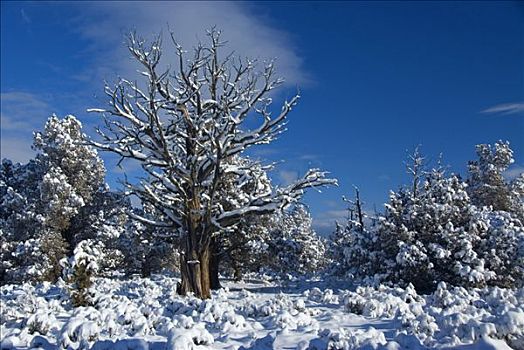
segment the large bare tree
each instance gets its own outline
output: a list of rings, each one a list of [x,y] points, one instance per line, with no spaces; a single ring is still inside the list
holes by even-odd
[[[252,146],[269,143],[285,130],[286,118],[299,99],[298,95],[287,101],[274,116],[271,110],[271,91],[283,83],[283,79],[275,77],[274,62],[263,63],[261,72],[257,70],[258,65],[255,61],[235,58],[232,54],[221,56],[220,52],[225,43],[221,41],[219,31],[213,29],[207,32],[208,41],[195,47],[190,59],[171,33],[175,49],[175,69],[164,71],[159,67],[162,54],[160,36],[149,45],[132,33],[129,38],[128,47],[132,55],[142,66],[146,85],[122,79],[113,87],[106,86],[110,108],[89,110],[103,114],[105,127],[98,130],[103,140],[93,143],[99,148],[139,162],[147,175],[139,184],[126,183],[127,188],[144,202],[155,207],[162,215],[158,218],[135,216],[139,220],[151,224],[168,227],[181,237],[181,283],[179,291],[182,295],[191,292],[202,298],[210,297],[210,269],[216,271],[210,255],[213,250],[213,242],[217,235],[228,233],[244,216],[266,214],[286,207],[300,199],[306,188],[335,184],[335,180],[326,178],[325,173],[317,169],[309,170],[304,177],[287,187],[270,187],[260,177],[260,167],[252,162],[234,161]],[[220,190],[230,185],[225,181],[232,182],[239,190],[231,201],[222,197],[229,192]],[[258,119],[257,125],[250,128],[246,124],[252,125]]]

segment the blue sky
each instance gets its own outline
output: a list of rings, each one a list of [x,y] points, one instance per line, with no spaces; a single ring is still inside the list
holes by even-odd
[[[123,34],[133,28],[146,37],[170,26],[188,48],[204,35],[204,29],[217,24],[233,50],[245,56],[268,58],[276,57],[280,73],[288,79],[281,97],[291,96],[298,84],[303,99],[290,116],[289,131],[273,144],[259,149],[255,154],[269,161],[284,160],[273,174],[275,182],[287,183],[311,167],[322,167],[340,180],[340,187],[307,194],[305,200],[312,210],[317,230],[331,232],[334,220],[345,215],[341,196],[351,194],[353,185],[359,185],[368,210],[375,204],[380,209],[390,190],[407,181],[403,163],[407,151],[420,144],[425,155],[434,160],[441,151],[453,171],[464,173],[467,161],[474,158],[474,144],[510,140],[516,155],[511,174],[524,170],[524,5],[514,2],[335,2],[186,3],[180,2],[147,3],[103,2],[54,3],[2,1],[1,6],[1,113],[2,156],[23,162],[33,155],[30,149],[32,129],[41,129],[47,117],[53,112],[59,115],[73,114],[81,118],[90,136],[99,119],[86,113],[87,108],[104,106],[106,101],[102,93],[104,79],[110,81],[118,76],[133,77],[136,68],[123,47]],[[111,185],[121,174],[111,159],[106,157]]]

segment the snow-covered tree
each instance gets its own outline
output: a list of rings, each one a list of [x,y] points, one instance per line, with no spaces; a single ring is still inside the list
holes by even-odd
[[[2,269],[4,277],[9,280],[31,279],[38,280],[54,280],[61,275],[60,259],[67,253],[72,254],[75,247],[86,235],[87,231],[96,231],[104,220],[99,216],[87,215],[97,209],[106,219],[110,211],[108,205],[101,209],[100,196],[107,196],[108,190],[102,186],[105,170],[95,148],[86,144],[87,136],[82,133],[81,124],[74,116],[68,116],[62,120],[53,115],[47,121],[44,131],[35,133],[33,146],[38,152],[37,156],[26,164],[12,164],[9,160],[4,160],[1,167],[0,192],[1,207],[0,214],[1,241],[4,248]],[[94,238],[94,233],[90,234],[90,238]]]
[[[69,232],[74,232],[72,239],[72,244],[75,248],[80,242],[87,240],[93,240],[104,245],[100,250],[104,257],[100,264],[99,273],[105,274],[119,268],[123,268],[124,263],[123,246],[123,237],[126,233],[129,218],[127,214],[131,207],[129,199],[121,193],[111,191],[107,185],[105,185],[97,190],[92,196],[91,201],[86,205],[79,209],[78,214],[73,217],[70,222]]]
[[[478,246],[478,255],[485,261],[485,269],[492,272],[492,274],[489,284],[495,285],[506,288],[520,287],[524,285],[524,226],[520,220],[510,213],[502,211],[490,211],[485,208],[476,213],[472,220],[473,225],[478,232],[482,239]]]
[[[305,206],[301,205],[296,205],[292,210],[283,214],[280,221],[275,229],[271,232],[270,251],[274,256],[273,268],[280,272],[304,274],[318,271],[327,265],[326,255],[325,240],[318,236],[312,227],[312,219],[309,212]]]
[[[524,174],[522,174],[510,182],[505,179],[504,173],[514,161],[513,156],[513,152],[508,142],[498,141],[494,145],[484,144],[480,144],[476,146],[476,152],[479,160],[469,162],[468,191],[472,199],[472,203],[479,207],[485,206],[489,206],[496,211],[504,211],[513,213],[524,221]]]
[[[243,216],[233,228],[226,234],[216,236],[212,245],[214,250],[212,256],[215,260],[215,264],[226,265],[221,268],[233,271],[236,278],[240,279],[243,271],[252,271],[257,270],[256,265],[263,264],[263,252],[255,252],[253,248],[257,241],[267,239],[267,233],[271,226],[273,213],[262,215],[257,213]],[[221,199],[220,205],[226,210],[231,210],[246,202],[246,195],[253,193],[270,193],[274,190],[267,172],[268,168],[248,157],[234,156],[229,160],[229,164],[250,170],[252,175],[239,184],[236,178],[237,174],[229,174],[225,175],[217,197]],[[219,282],[216,274],[218,270],[212,272],[212,289],[219,287]]]
[[[40,194],[46,217],[46,225],[61,232],[69,246],[69,250],[72,252],[76,244],[75,240],[76,230],[70,230],[71,219],[76,216],[81,208],[89,204],[95,195],[101,188],[104,182],[105,168],[94,147],[87,144],[88,138],[82,131],[82,124],[73,116],[69,115],[62,119],[53,115],[48,120],[43,131],[34,133],[34,144],[33,148],[39,151],[38,157],[45,167],[45,171],[40,188]]]
[[[125,223],[125,227],[118,241],[118,248],[124,257],[124,264],[123,269],[128,274],[139,274],[145,277],[149,276],[153,273],[158,273],[164,270],[179,271],[179,260],[178,251],[179,243],[169,230],[152,225],[144,224],[138,221],[130,219]],[[134,208],[134,212],[142,209]]]
[[[346,275],[355,278],[364,278],[372,275],[376,269],[375,259],[374,244],[375,226],[363,212],[359,189],[355,187],[355,200],[343,199],[349,204],[348,209],[348,216],[346,222],[342,224],[337,222],[335,231],[331,236],[329,242],[331,260],[333,263],[333,273],[340,275]]]
[[[416,197],[408,188],[391,194],[390,204],[386,204],[386,212],[378,231],[379,243],[387,262],[381,272],[387,274],[389,278],[413,283],[418,290],[427,291],[432,290],[438,281],[445,281],[455,284],[483,285],[491,277],[484,269],[483,262],[478,256],[475,249],[480,239],[478,233],[470,226],[471,216],[475,209],[471,204],[466,191],[467,185],[454,175],[447,177],[442,169],[435,169],[425,174],[423,186]]]
[[[100,131],[103,140],[94,144],[101,149],[138,161],[149,177],[138,184],[127,184],[129,190],[144,202],[153,205],[163,216],[158,220],[135,216],[144,222],[171,228],[173,233],[181,236],[181,264],[182,280],[179,292],[183,294],[191,292],[205,299],[210,296],[210,270],[213,238],[232,229],[246,216],[270,213],[297,202],[306,188],[336,183],[319,170],[310,170],[303,178],[288,186],[269,190],[256,187],[241,196],[230,208],[225,208],[219,191],[226,179],[240,188],[245,182],[257,177],[257,172],[251,168],[229,161],[255,145],[271,143],[284,129],[286,117],[298,101],[299,95],[284,103],[280,113],[272,115],[270,93],[284,81],[276,76],[273,62],[266,63],[262,71],[258,71],[255,61],[236,59],[231,55],[221,56],[221,48],[226,44],[220,40],[220,32],[211,29],[208,33],[209,44],[199,44],[189,60],[183,48],[175,42],[177,70],[170,72],[161,71],[159,64],[162,55],[160,38],[148,46],[134,35],[130,36],[129,49],[134,58],[142,65],[145,79],[144,89],[137,83],[122,78],[114,88],[107,87],[106,91],[110,99],[110,108],[106,110],[97,109],[91,111],[100,112],[106,117],[105,131]],[[249,128],[247,120],[251,126],[257,115],[261,121],[257,127]]]
[[[64,269],[63,274],[64,280],[69,283],[70,293],[71,299],[74,306],[86,306],[92,303],[92,297],[90,289],[92,282],[92,278],[99,273],[100,263],[104,260],[103,247],[103,243],[88,239],[80,242],[75,248],[73,255],[68,258],[64,258],[61,262]]]
[[[262,215],[254,215],[243,218],[233,231],[226,235],[222,235],[218,242],[218,250],[221,263],[221,269],[228,273],[232,273],[236,280],[241,280],[244,272],[257,272],[273,268],[274,256],[270,250],[273,235],[279,223],[282,213],[278,211],[274,213]]]
[[[372,244],[368,245],[370,252],[360,248],[361,244],[349,238],[345,252],[359,252],[353,261],[359,262],[358,257],[364,257],[363,262],[357,263],[364,268],[354,270],[358,276],[366,266],[371,266],[368,272],[361,273],[359,277],[371,276],[381,281],[389,281],[397,283],[411,283],[419,290],[425,292],[433,290],[440,281],[462,286],[474,286],[497,285],[507,287],[521,286],[523,282],[524,267],[522,256],[523,248],[522,221],[515,216],[513,211],[493,210],[493,203],[479,208],[474,205],[468,193],[469,186],[456,175],[447,175],[443,167],[439,166],[428,171],[424,168],[409,172],[413,177],[417,176],[418,180],[396,192],[392,192],[384,214],[375,230],[371,230],[371,240],[365,235],[348,235]],[[413,169],[413,163],[419,164],[420,155],[412,157],[407,169]],[[481,191],[483,199],[495,200]],[[507,197],[497,202],[510,202]],[[472,196],[480,192],[471,191]],[[500,186],[508,187],[501,182]]]
[[[58,234],[46,227],[43,206],[40,199],[40,185],[45,172],[45,167],[39,159],[32,160],[26,164],[13,164],[10,160],[3,159],[0,170],[0,235],[2,263],[0,270],[1,281],[14,281],[52,279],[60,274],[60,268],[57,262],[65,252],[65,243]]]

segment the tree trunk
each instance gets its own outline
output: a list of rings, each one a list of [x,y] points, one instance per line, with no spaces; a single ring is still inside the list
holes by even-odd
[[[237,259],[232,257],[231,259],[232,269],[233,267],[234,279],[237,283],[238,282],[242,280],[242,270],[238,260]]]
[[[203,300],[211,297],[211,284],[210,271],[209,266],[210,268],[210,262],[211,254],[210,247],[206,247],[200,255],[200,279],[202,290],[202,292],[200,296]]]
[[[240,267],[236,261],[233,265],[234,271],[234,280],[237,282],[242,281],[242,272]]]
[[[181,272],[181,282],[178,289],[178,293],[184,295],[188,293],[193,293],[198,297],[202,299],[206,299],[211,297],[210,261],[211,253],[211,243],[209,240],[209,234],[202,224],[202,217],[200,214],[200,208],[199,193],[193,188],[189,189],[193,194],[192,198],[187,204],[187,215],[186,222],[187,231],[183,239],[185,246],[185,250],[181,256],[181,262],[180,266]]]
[[[205,246],[199,254],[194,250],[187,255],[181,254],[181,275],[182,279],[178,289],[178,294],[185,295],[189,293],[194,293],[198,298],[206,299],[211,297],[211,282],[209,264],[210,266],[210,248]]]
[[[75,247],[74,242],[74,231],[73,226],[72,228],[71,225],[66,229],[61,231],[61,236],[65,242],[66,244],[66,255],[69,257],[73,256]]]

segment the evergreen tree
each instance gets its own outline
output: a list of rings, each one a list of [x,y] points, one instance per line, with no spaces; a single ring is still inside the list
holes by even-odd
[[[521,174],[512,181],[507,181],[503,174],[514,161],[513,156],[513,152],[508,142],[498,141],[494,145],[484,144],[476,145],[477,160],[469,162],[468,171],[469,169],[468,190],[473,204],[479,207],[487,206],[496,211],[504,211],[512,213],[524,221],[524,174]]]
[[[97,192],[101,189],[104,182],[105,169],[102,161],[99,157],[95,148],[87,144],[88,138],[82,131],[82,125],[74,116],[68,115],[63,120],[53,115],[48,120],[43,131],[34,133],[34,148],[40,153],[36,156],[44,166],[45,171],[40,188],[40,194],[43,210],[46,215],[46,226],[58,231],[66,242],[68,246],[68,250],[72,253],[79,240],[74,236],[79,232],[71,227],[71,220],[78,215],[81,208],[90,204]]]
[[[501,143],[496,147],[503,156],[490,156],[485,147],[478,146],[491,163],[482,161],[477,168],[499,169],[489,176],[476,176],[475,179],[484,178],[485,183],[478,181],[471,187],[456,175],[447,175],[445,169],[439,166],[430,170],[417,166],[422,163],[420,153],[411,156],[408,171],[413,177],[412,184],[390,194],[390,199],[375,229],[370,230],[370,235],[362,235],[358,222],[343,228],[339,226],[336,239],[344,244],[343,251],[350,258],[347,262],[348,270],[357,277],[373,277],[377,280],[403,284],[412,283],[420,292],[431,292],[441,280],[454,285],[481,287],[487,285],[510,287],[521,286],[523,282],[524,267],[523,256],[524,239],[522,222],[518,217],[516,196],[509,191],[491,192],[492,186],[507,189],[519,186],[519,178],[511,183],[505,183],[500,175],[506,169],[506,165],[488,165],[499,159],[498,164],[509,164],[507,143]],[[484,203],[479,209],[469,195],[476,196],[476,204]],[[470,178],[469,183],[475,182]]]
[[[93,238],[101,232],[102,222],[106,222],[118,205],[114,202],[111,210],[107,202],[100,197],[110,197],[108,189],[102,186],[105,172],[104,166],[95,149],[87,144],[88,138],[82,131],[82,125],[74,116],[68,116],[62,120],[53,115],[48,120],[43,131],[34,134],[34,147],[38,152],[37,156],[26,164],[14,164],[7,160],[3,160],[0,171],[0,221],[2,252],[2,265],[0,274],[3,280],[55,280],[63,274],[59,261],[67,255],[72,255],[77,244],[87,238]]]
[[[326,255],[325,241],[312,229],[312,219],[309,212],[305,206],[301,205],[296,205],[291,211],[283,213],[275,228],[270,232],[269,251],[274,257],[273,264],[273,268],[277,271],[284,273],[293,273],[304,274],[318,271],[325,267],[327,262]]]

